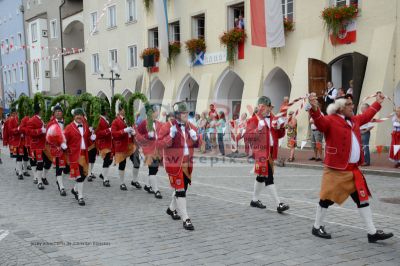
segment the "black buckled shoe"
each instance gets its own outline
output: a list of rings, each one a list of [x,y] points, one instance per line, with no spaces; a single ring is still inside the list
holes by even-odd
[[[77,201],[78,199],[78,192],[76,192],[72,187],[71,192],[74,196]]]
[[[31,166],[29,164],[27,167],[27,170],[32,170]]]
[[[317,229],[313,226],[312,230],[312,234],[315,236],[326,239],[331,239],[331,234],[327,233],[325,230],[324,226],[320,226],[320,227],[321,228]]]
[[[194,231],[194,227],[190,219],[187,219],[187,220],[183,222],[183,225],[184,229],[192,231],[193,229]]]
[[[120,190],[125,191],[127,190],[127,188],[125,184],[121,184],[120,186]]]
[[[285,211],[289,210],[290,207],[288,207],[290,206],[284,203],[279,203],[278,207],[277,208],[277,212],[281,214],[282,213]]]
[[[27,177],[30,177],[31,175],[30,176],[29,172],[24,172],[23,175]]]
[[[104,180],[104,177],[101,173],[99,176],[100,179]]]
[[[137,182],[132,181],[131,184],[133,186],[137,189],[141,189],[142,187],[139,182],[135,181]]]
[[[34,179],[33,182],[34,184],[38,184],[38,180],[36,179]]]
[[[145,185],[144,188],[144,190],[151,194],[154,194],[154,192],[151,186],[149,186]]]
[[[155,192],[155,198],[160,199],[162,199],[162,195],[161,195],[160,191],[156,191],[158,192]]]
[[[250,206],[252,207],[261,208],[259,209],[264,209],[267,207],[259,200],[257,201],[251,201]]]
[[[85,206],[85,202],[83,198],[79,198],[78,200],[78,204],[81,206]]]
[[[93,180],[93,179],[92,175],[89,175],[87,179],[88,182],[92,182]]]
[[[169,207],[166,212],[169,216],[170,215],[173,220],[180,220],[181,218],[178,214],[176,210],[172,211]]]
[[[106,187],[110,187],[110,185],[109,180],[105,180],[104,182],[103,180],[103,186]]]
[[[66,196],[67,194],[64,188],[63,187],[60,191],[60,195],[62,196]]]
[[[23,180],[24,179],[22,174],[18,175],[18,180]]]
[[[370,243],[374,243],[380,240],[385,240],[390,238],[394,236],[394,234],[392,233],[385,233],[381,230],[377,230],[375,234],[371,235],[372,234],[368,234],[368,242]]]
[[[44,188],[43,184],[41,183],[40,182],[37,186],[39,190],[43,190]]]
[[[49,183],[47,179],[46,178],[42,178],[42,181],[44,185],[49,185]]]

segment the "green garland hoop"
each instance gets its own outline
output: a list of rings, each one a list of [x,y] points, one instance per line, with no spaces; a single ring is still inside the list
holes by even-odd
[[[45,123],[47,123],[51,117],[47,116],[46,101],[51,99],[53,98],[49,96],[45,96],[41,93],[36,93],[34,96],[33,102],[34,106],[35,104],[39,104],[39,105],[41,109],[41,113],[43,117],[42,118]]]
[[[63,95],[57,96],[53,98],[51,102],[49,107],[47,109],[47,117],[51,117],[53,113],[51,109],[54,106],[58,103],[61,105],[64,111],[64,116],[66,116],[65,112],[67,111],[67,107],[74,103],[75,97],[70,95],[65,94]]]
[[[147,98],[143,93],[137,92],[130,97],[128,101],[127,112],[127,116],[128,122],[132,125],[134,124],[136,120],[135,117],[134,102],[137,100],[139,100],[145,104],[149,103]]]
[[[112,97],[111,105],[110,120],[113,121],[116,117],[116,105],[117,101],[121,101],[120,102],[124,107],[125,110],[127,110],[127,102],[125,98],[122,94],[115,94],[113,98]]]

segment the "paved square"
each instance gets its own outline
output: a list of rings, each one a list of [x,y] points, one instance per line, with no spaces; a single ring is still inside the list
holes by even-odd
[[[111,169],[111,188],[104,188],[98,178],[91,183],[86,182],[84,187],[85,207],[79,207],[70,192],[72,181],[65,181],[68,192],[67,197],[59,197],[53,174],[49,179],[50,185],[40,192],[29,177],[20,182],[14,174],[14,162],[4,157],[0,169],[0,265],[134,265],[139,264],[160,265],[164,264],[179,265],[197,265],[201,264],[222,265],[240,264],[249,265],[368,265],[400,265],[400,205],[382,202],[381,198],[400,198],[400,178],[378,176],[366,176],[373,194],[372,205],[376,227],[393,232],[395,237],[382,243],[369,244],[355,205],[350,199],[341,207],[337,206],[330,208],[326,219],[327,229],[334,237],[330,240],[317,239],[311,234],[322,171],[291,168],[276,168],[276,182],[280,196],[292,208],[285,214],[281,215],[276,212],[276,207],[267,190],[263,191],[261,200],[267,205],[267,211],[249,207],[255,177],[251,174],[252,165],[246,163],[214,162],[212,168],[209,158],[197,163],[188,196],[188,210],[196,230],[191,232],[183,230],[182,221],[172,221],[165,213],[172,194],[164,169],[160,169],[159,182],[164,199],[160,200],[142,190],[133,189],[129,184],[129,191],[120,191],[116,166]],[[99,174],[101,166],[98,160],[94,171]],[[147,169],[141,168],[140,176],[147,175]]]

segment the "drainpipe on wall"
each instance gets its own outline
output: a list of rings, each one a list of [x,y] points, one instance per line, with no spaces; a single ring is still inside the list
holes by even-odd
[[[25,13],[23,4],[21,4],[19,8],[22,14],[23,32],[24,38],[24,42],[25,46],[27,42],[26,34],[26,30],[24,16],[25,16],[24,11]],[[31,78],[28,71],[29,68],[27,64],[26,71],[27,76],[28,92],[28,97],[31,97],[30,78]],[[24,49],[25,61],[26,63],[27,59],[28,61],[27,54],[28,49]]]
[[[64,5],[66,2],[66,0],[63,0],[61,5],[59,7],[59,18],[60,32],[61,48],[62,54],[63,52],[63,38],[62,21],[61,10]],[[65,87],[65,80],[64,63],[64,56],[63,54],[61,59],[62,67],[62,76],[63,90],[63,94],[67,93],[66,92]]]

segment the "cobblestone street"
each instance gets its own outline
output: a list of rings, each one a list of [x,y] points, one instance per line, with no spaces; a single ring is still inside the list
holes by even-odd
[[[350,199],[345,205],[330,207],[326,220],[327,231],[332,233],[333,239],[329,240],[318,239],[311,234],[322,171],[292,168],[276,168],[275,179],[282,201],[290,205],[290,210],[284,214],[278,214],[274,203],[267,190],[263,191],[261,200],[267,205],[267,211],[249,207],[255,176],[251,173],[252,165],[240,162],[232,163],[228,160],[211,163],[210,158],[196,161],[192,185],[188,194],[188,211],[195,227],[194,232],[184,231],[181,221],[173,221],[165,213],[171,198],[172,191],[169,187],[167,176],[162,168],[158,177],[163,198],[159,200],[143,190],[136,190],[129,185],[128,191],[120,191],[116,166],[110,171],[111,188],[104,188],[98,178],[91,183],[85,182],[84,191],[86,206],[80,208],[70,192],[72,181],[65,181],[68,197],[59,197],[53,172],[49,179],[50,185],[40,192],[29,177],[21,181],[14,175],[14,162],[5,157],[0,168],[0,265],[124,265],[143,264],[158,265],[167,264],[196,265],[200,264],[223,265],[237,264],[254,265],[274,264],[279,265],[364,265],[368,264],[385,265],[400,265],[400,205],[386,202],[400,197],[400,178],[366,175],[373,195],[371,202],[376,228],[394,232],[395,237],[377,244],[369,244],[355,205]],[[100,174],[101,166],[99,160],[95,167],[95,173]],[[142,167],[140,173],[141,178],[147,174],[147,169]]]

